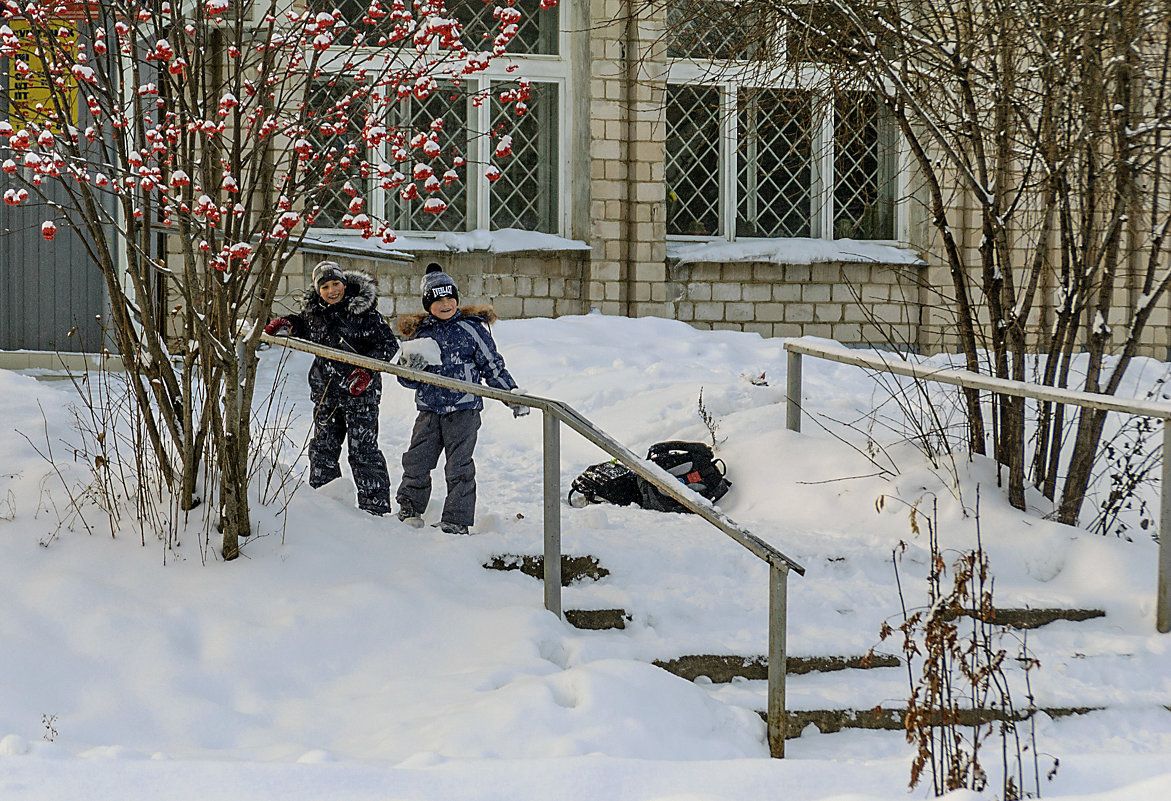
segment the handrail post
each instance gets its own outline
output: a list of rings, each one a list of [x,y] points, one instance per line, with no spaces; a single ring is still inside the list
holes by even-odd
[[[543,571],[544,575],[545,608],[559,617],[562,617],[561,594],[561,532],[560,509],[560,422],[551,410],[545,409],[543,413],[543,475],[544,505],[543,509],[544,541]]]
[[[1156,628],[1159,633],[1168,633],[1171,629],[1171,419],[1164,418],[1163,423],[1163,454],[1159,533],[1158,571],[1156,609]]]
[[[769,608],[768,698],[767,721],[767,736],[771,758],[784,758],[784,753],[787,724],[786,695],[785,689],[787,666],[786,640],[787,636],[787,584],[788,566],[783,563],[770,563]]]
[[[800,432],[801,428],[802,359],[802,355],[790,349],[787,353],[787,394],[786,421],[788,430]]]

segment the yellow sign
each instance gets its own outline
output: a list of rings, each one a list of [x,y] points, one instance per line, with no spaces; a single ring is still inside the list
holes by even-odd
[[[77,85],[71,71],[77,57],[77,31],[73,21],[51,20],[33,36],[28,22],[13,19],[7,24],[19,40],[18,50],[9,60],[9,121],[15,129],[31,122],[60,134],[64,127],[58,109],[62,109],[69,125],[75,126],[77,122]],[[46,69],[42,54],[46,57],[53,70]]]

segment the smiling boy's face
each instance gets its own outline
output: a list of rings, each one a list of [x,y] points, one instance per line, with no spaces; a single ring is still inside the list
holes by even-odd
[[[345,292],[345,283],[339,280],[334,279],[322,282],[318,288],[319,293],[324,302],[330,305],[336,304],[343,299]]]
[[[458,301],[450,297],[445,297],[437,300],[432,303],[430,309],[430,313],[441,320],[446,320],[451,318],[456,312],[458,308]]]

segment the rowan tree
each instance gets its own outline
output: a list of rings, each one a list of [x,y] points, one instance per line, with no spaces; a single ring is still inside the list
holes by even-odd
[[[11,99],[9,120],[0,124],[0,147],[8,204],[40,204],[43,237],[50,241],[64,228],[76,235],[104,279],[111,306],[106,328],[112,349],[121,355],[149,444],[150,464],[186,510],[206,494],[216,504],[224,558],[237,557],[240,538],[250,534],[249,460],[259,337],[283,273],[311,228],[321,220],[390,242],[396,234],[365,206],[374,186],[435,215],[445,211],[444,187],[464,180],[467,156],[457,144],[470,136],[436,116],[415,125],[392,125],[394,106],[446,92],[450,102],[502,102],[523,114],[530,86],[521,76],[496,95],[469,97],[464,81],[507,53],[524,12],[505,0],[485,14],[465,0],[430,0],[342,3],[361,12],[347,15],[319,0],[106,0],[102,2],[4,1],[0,6],[0,54],[29,91]],[[507,162],[508,132],[498,129],[494,158]],[[551,8],[557,0],[540,0],[531,11]],[[465,26],[479,26],[466,44]]]

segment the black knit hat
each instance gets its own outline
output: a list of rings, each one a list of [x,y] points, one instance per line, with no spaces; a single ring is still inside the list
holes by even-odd
[[[431,306],[436,300],[449,297],[459,302],[458,291],[454,280],[444,272],[438,263],[433,262],[428,264],[421,283],[422,291],[422,303],[425,310],[429,312]]]
[[[314,268],[312,274],[313,288],[320,289],[321,284],[331,280],[344,281],[343,271],[337,262],[329,260],[325,260],[318,263]]]

